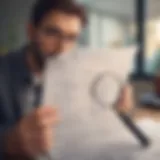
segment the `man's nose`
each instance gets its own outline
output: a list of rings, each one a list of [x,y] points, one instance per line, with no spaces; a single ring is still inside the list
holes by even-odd
[[[65,52],[66,44],[67,42],[65,40],[61,40],[60,42],[59,40],[59,43],[57,47],[57,52],[60,53]]]

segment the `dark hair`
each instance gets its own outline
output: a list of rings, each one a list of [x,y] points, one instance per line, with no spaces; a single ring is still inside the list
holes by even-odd
[[[40,23],[44,16],[52,10],[57,10],[65,12],[69,14],[70,14],[78,16],[81,20],[83,27],[87,22],[87,18],[85,8],[84,6],[80,4],[73,0],[37,0],[33,8],[31,15],[31,22],[36,26]]]

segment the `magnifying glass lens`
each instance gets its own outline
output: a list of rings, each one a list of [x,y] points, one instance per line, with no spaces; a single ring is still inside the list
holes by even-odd
[[[120,88],[120,84],[118,83],[117,82],[114,78],[110,77],[106,77],[108,76],[104,77],[103,77],[99,83],[99,85],[97,87],[97,94],[99,97],[99,98],[105,105],[106,106],[114,104],[118,97],[119,92]]]

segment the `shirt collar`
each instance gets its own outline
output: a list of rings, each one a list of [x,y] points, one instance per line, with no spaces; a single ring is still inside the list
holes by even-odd
[[[25,47],[21,48],[20,51],[19,50],[17,57],[18,55],[17,60],[18,58],[17,63],[18,63],[17,68],[18,72],[20,77],[24,83],[29,83],[27,84],[31,83],[31,73],[28,66],[26,59],[27,49],[26,45]]]

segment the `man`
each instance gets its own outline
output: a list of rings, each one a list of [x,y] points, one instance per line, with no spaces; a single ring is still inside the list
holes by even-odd
[[[21,50],[7,55],[1,58],[0,67],[0,148],[2,159],[6,156],[11,158],[16,157],[21,157],[18,159],[31,158],[47,151],[52,147],[54,140],[53,126],[57,125],[58,117],[58,111],[54,109],[51,106],[39,107],[35,100],[38,94],[40,94],[40,89],[35,95],[35,88],[34,79],[41,79],[43,72],[43,67],[45,63],[45,59],[51,56],[56,56],[60,53],[63,53],[70,50],[75,46],[81,30],[86,23],[86,15],[83,7],[72,0],[38,0],[33,8],[28,28],[28,45]],[[130,106],[131,88],[126,87],[121,95],[118,105],[121,106]]]

